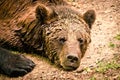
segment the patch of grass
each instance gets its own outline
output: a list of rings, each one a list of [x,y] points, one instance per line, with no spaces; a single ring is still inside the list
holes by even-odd
[[[115,48],[115,46],[117,45],[112,42],[110,42],[109,45],[109,47],[114,48]],[[120,34],[117,34],[114,38],[114,39],[119,40],[120,40]]]
[[[115,44],[111,42],[109,43],[109,47],[114,48],[115,46]]]
[[[120,80],[120,74],[118,77],[118,80]]]
[[[118,40],[120,40],[120,34],[117,34],[114,38]]]
[[[88,67],[87,67],[83,69],[85,70],[83,71],[89,72],[93,71]]]
[[[118,63],[114,60],[113,60],[109,62],[102,62],[98,63],[98,67],[96,69],[97,72],[99,72],[103,73],[109,69],[116,69],[120,68],[120,64]]]
[[[94,76],[89,79],[90,80],[96,80],[96,78]]]

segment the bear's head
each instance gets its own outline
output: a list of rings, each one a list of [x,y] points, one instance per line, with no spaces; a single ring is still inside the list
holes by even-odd
[[[27,37],[24,36],[23,40],[25,41],[26,39],[26,43],[32,46],[37,50],[42,50],[47,57],[56,64],[61,66],[66,70],[74,70],[78,68],[80,64],[81,59],[84,55],[89,43],[91,42],[90,31],[91,27],[95,20],[95,14],[94,10],[89,10],[85,13],[82,15],[75,9],[74,9],[69,6],[60,5],[58,6],[49,6],[39,5],[36,9],[36,21],[35,19],[36,24],[35,25],[31,23],[32,26],[29,25],[29,27],[31,27],[29,32],[29,28],[27,28],[28,30],[30,35],[27,35],[27,32],[26,35]],[[31,30],[31,34],[30,32]],[[32,37],[29,37],[30,36]]]

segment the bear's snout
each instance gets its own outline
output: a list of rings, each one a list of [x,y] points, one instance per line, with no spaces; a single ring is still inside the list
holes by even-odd
[[[64,69],[70,71],[74,70],[78,68],[80,64],[80,60],[79,56],[74,53],[70,53],[65,56],[63,61],[62,64],[61,64]]]

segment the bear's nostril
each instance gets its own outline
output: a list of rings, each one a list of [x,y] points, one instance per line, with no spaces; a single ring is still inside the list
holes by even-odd
[[[67,59],[71,62],[73,63],[78,61],[78,57],[72,55],[68,55],[70,56],[67,56]]]

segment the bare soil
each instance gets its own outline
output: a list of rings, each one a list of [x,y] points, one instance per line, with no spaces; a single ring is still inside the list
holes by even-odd
[[[116,35],[120,34],[120,0],[68,0],[72,6],[73,6],[79,9],[80,13],[84,14],[83,13],[90,9],[94,9],[96,13],[96,20],[91,31],[91,36],[92,40],[91,44],[90,44],[85,56],[84,57],[81,62],[81,66],[76,70],[71,72],[65,71],[60,68],[57,67],[44,58],[37,55],[31,54],[23,54],[32,60],[36,63],[36,66],[33,71],[26,75],[22,77],[12,78],[8,77],[4,75],[0,75],[0,80],[120,80],[120,68],[114,69],[110,69],[104,72],[105,73],[96,72],[95,69],[98,65],[96,64],[101,61],[105,61],[108,62],[113,59],[117,56],[116,60],[120,65],[120,40],[118,40],[114,38]],[[114,45],[112,46],[111,47],[111,42]]]

